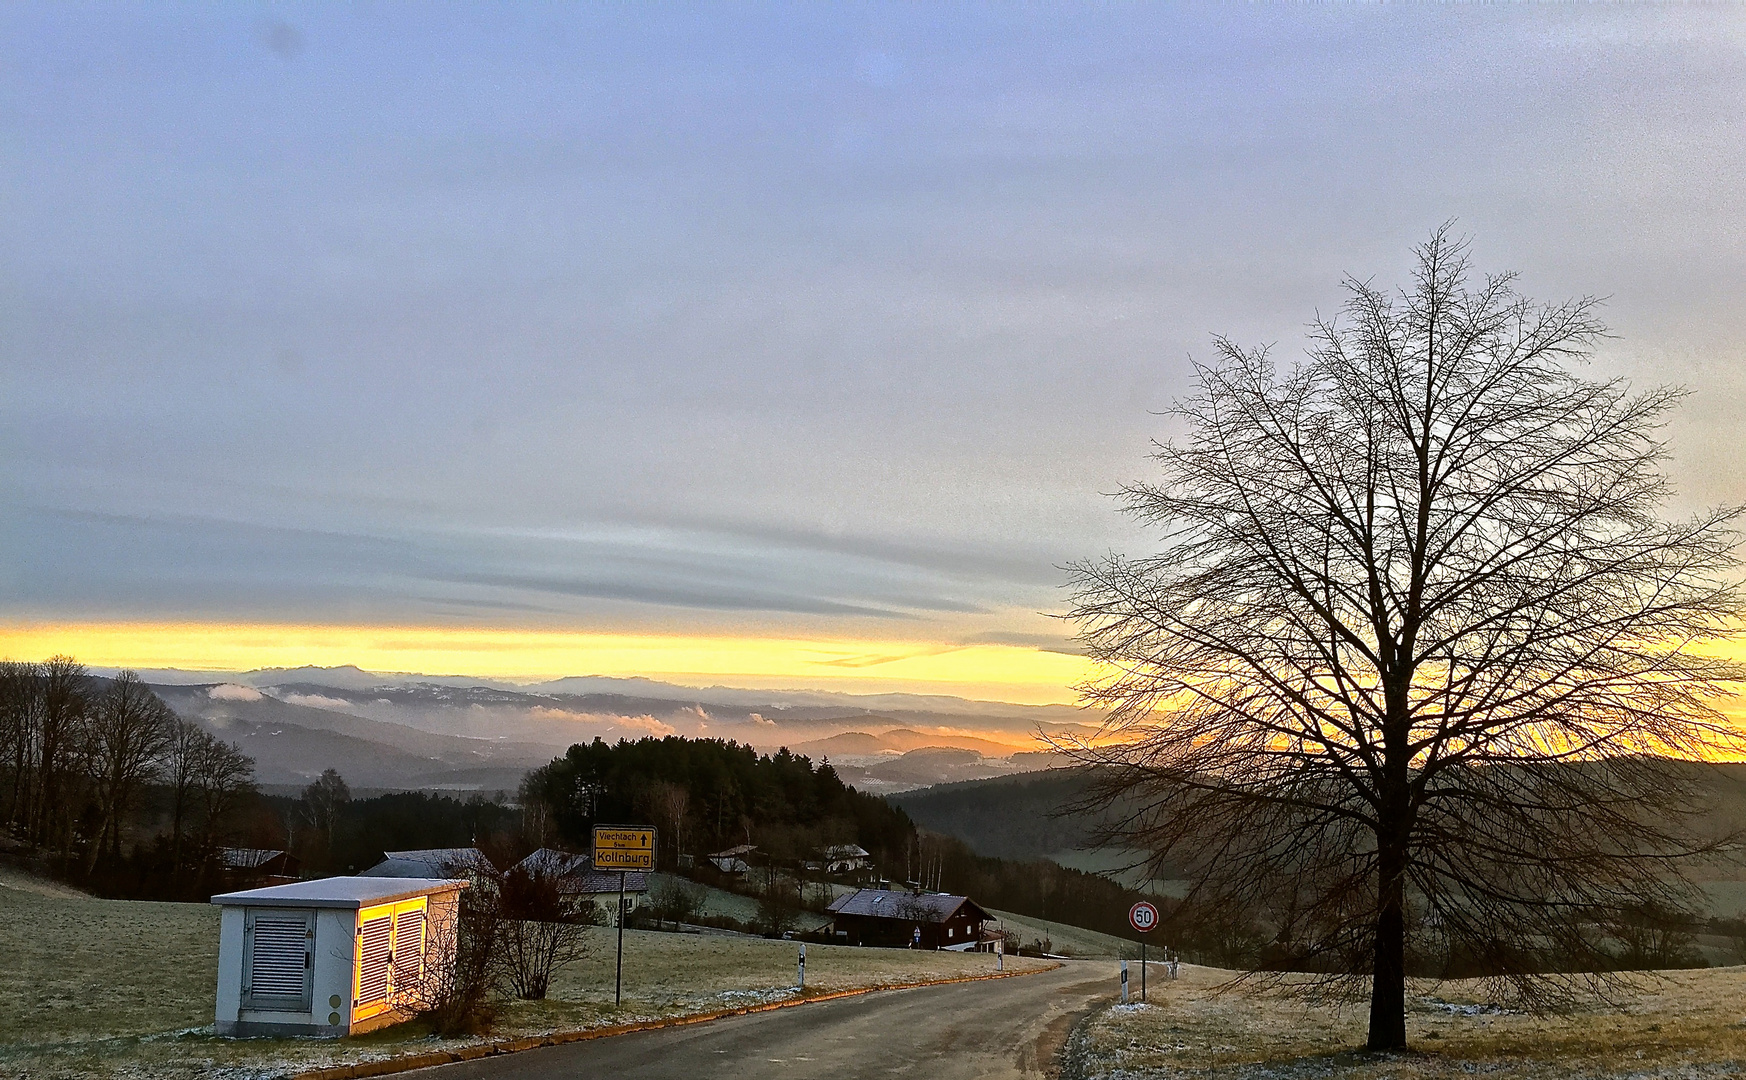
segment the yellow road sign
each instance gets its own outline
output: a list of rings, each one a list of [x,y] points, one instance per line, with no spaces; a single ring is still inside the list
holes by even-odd
[[[652,870],[654,866],[655,829],[651,827],[596,826],[593,831],[593,865],[598,870]]]

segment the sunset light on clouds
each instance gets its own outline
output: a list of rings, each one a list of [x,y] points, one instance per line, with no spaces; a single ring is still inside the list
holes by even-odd
[[[201,624],[107,624],[0,625],[0,654],[18,656],[74,655],[99,666],[232,672],[274,667],[355,665],[376,672],[457,673],[509,681],[546,680],[580,672],[613,677],[645,677],[690,686],[728,685],[756,689],[824,689],[855,693],[900,691],[1032,704],[1064,704],[1075,700],[1069,685],[1088,675],[1089,667],[1080,657],[1013,646],[989,645],[951,646],[921,642],[597,634],[579,632],[413,627],[347,627]]]
[[[1399,280],[1409,244],[1454,218],[1484,268],[1515,268],[1533,296],[1609,296],[1594,373],[1693,389],[1668,431],[1679,512],[1746,498],[1737,458],[1746,388],[1746,240],[1738,207],[1746,204],[1746,19],[1739,8],[1056,8],[503,8],[494,19],[428,7],[317,7],[278,19],[238,8],[189,9],[173,20],[138,9],[19,5],[0,12],[0,101],[6,102],[0,385],[0,652],[18,658],[68,651],[95,665],[228,670],[313,664],[514,679],[596,674],[754,687],[939,693],[1022,702],[1069,702],[1088,669],[1062,620],[1067,563],[1154,544],[1102,494],[1147,475],[1149,442],[1179,430],[1166,414],[1215,332],[1297,354],[1306,319],[1337,304],[1342,273]]]

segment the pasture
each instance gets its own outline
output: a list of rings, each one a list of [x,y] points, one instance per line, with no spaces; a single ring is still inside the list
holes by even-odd
[[[462,1045],[468,1040],[436,1041],[415,1022],[349,1040],[219,1039],[211,1031],[217,952],[217,909],[204,905],[101,900],[0,886],[0,1047],[0,1076],[38,1079],[140,1076],[190,1078],[212,1076],[269,1077],[323,1065],[374,1059]],[[789,941],[628,931],[625,937],[625,1002],[613,1005],[614,931],[590,929],[589,956],[556,975],[548,1001],[509,1003],[492,1038],[513,1038],[703,1013],[794,998],[797,946]],[[985,954],[927,953],[810,945],[808,949],[807,992],[812,994],[991,973],[995,959]],[[1048,962],[1011,957],[1007,970],[1046,967]]]

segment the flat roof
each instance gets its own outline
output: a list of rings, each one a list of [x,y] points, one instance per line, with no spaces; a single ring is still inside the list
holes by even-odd
[[[215,895],[209,902],[223,906],[257,906],[355,909],[419,896],[455,891],[469,886],[466,880],[431,878],[352,877],[325,878]]]

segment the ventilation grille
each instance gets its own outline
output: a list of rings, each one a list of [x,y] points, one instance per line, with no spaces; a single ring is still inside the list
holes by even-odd
[[[392,918],[384,916],[363,922],[359,937],[359,1004],[367,1004],[383,1000],[388,995]]]
[[[252,997],[301,998],[304,993],[307,969],[307,921],[302,918],[257,917],[254,924],[249,991]]]
[[[420,909],[402,911],[397,917],[393,961],[393,982],[396,990],[406,990],[417,986],[421,982],[423,951],[424,910]]]

